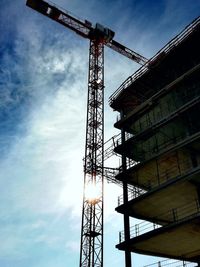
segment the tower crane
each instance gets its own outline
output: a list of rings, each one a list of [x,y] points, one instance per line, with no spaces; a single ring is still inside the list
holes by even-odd
[[[87,112],[86,133],[85,153],[84,162],[84,190],[82,216],[81,236],[80,255],[80,267],[103,267],[103,228],[104,182],[103,184],[104,176],[104,46],[106,46],[142,65],[146,63],[147,59],[116,41],[113,39],[115,34],[112,30],[98,23],[94,26],[87,20],[80,20],[67,11],[58,7],[51,3],[41,0],[27,0],[26,5],[68,28],[76,33],[80,36],[90,40],[89,52],[89,64],[88,87]],[[91,197],[89,193],[91,190],[97,194]],[[126,257],[130,257],[130,253]],[[126,266],[132,266],[130,264]]]

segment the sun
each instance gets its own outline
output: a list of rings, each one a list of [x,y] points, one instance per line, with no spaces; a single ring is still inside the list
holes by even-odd
[[[97,185],[95,183],[91,182],[92,183],[87,184],[85,188],[85,198],[89,203],[94,204],[98,203],[100,200],[100,194],[99,189]]]

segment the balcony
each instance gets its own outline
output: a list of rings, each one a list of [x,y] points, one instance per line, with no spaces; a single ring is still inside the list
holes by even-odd
[[[189,261],[200,261],[200,230],[199,226],[200,220],[200,208],[198,199],[182,207],[178,207],[158,216],[159,218],[164,217],[169,219],[164,222],[160,223],[143,222],[135,225],[130,229],[130,240],[125,240],[123,230],[119,235],[119,243],[116,247],[121,250],[128,250],[132,252],[145,254],[147,255],[164,257]]]
[[[158,190],[163,187],[165,187],[170,184],[176,181],[177,182],[182,179],[188,178],[189,176],[191,180],[193,176],[199,174],[200,172],[200,166],[193,167],[189,158],[188,160],[177,161],[177,164],[171,164],[169,169],[159,170],[159,166],[157,166],[157,168],[158,172],[154,173],[150,173],[146,172],[146,176],[138,178],[138,176],[136,177],[137,181],[136,183],[141,186],[142,185],[142,188],[139,187],[138,186],[134,186],[131,191],[129,189],[128,196],[128,200],[130,201],[136,199],[141,196],[145,194],[150,194],[157,191]],[[123,204],[123,195],[118,196],[118,206],[119,206]],[[154,163],[158,165],[158,161]],[[146,188],[146,190],[142,189],[143,188]]]

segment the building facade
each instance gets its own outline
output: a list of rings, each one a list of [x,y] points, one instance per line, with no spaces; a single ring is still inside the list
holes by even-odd
[[[115,148],[115,152],[122,155],[122,165],[116,179],[123,183],[123,195],[119,200],[119,204],[116,211],[124,215],[124,231],[120,232],[120,239],[117,248],[124,251],[126,256],[126,267],[131,267],[130,252],[154,256],[164,257],[184,261],[195,262],[200,266],[200,18],[198,18],[173,39],[146,64],[124,82],[120,87],[110,98],[110,105],[114,110],[119,112],[119,117],[114,126],[121,131],[121,138]],[[142,220],[143,221],[135,225],[130,225],[130,217]]]

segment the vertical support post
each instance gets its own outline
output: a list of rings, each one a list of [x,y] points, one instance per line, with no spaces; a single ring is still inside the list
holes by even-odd
[[[197,190],[197,194],[198,198],[197,200],[198,202],[197,203],[199,209],[200,203],[200,190],[199,186],[196,186]]]
[[[103,146],[104,142],[104,47],[103,43],[97,40],[91,40],[90,43],[89,66],[88,85],[87,121],[86,130],[86,143],[85,148],[84,171],[84,191],[83,200],[82,221],[81,234],[80,257],[80,267],[103,267],[103,207],[104,187],[103,174],[104,150]],[[87,196],[87,189],[93,190],[95,194],[91,199]]]
[[[181,169],[179,155],[179,151],[176,150],[176,159],[179,173],[180,176],[181,174]]]
[[[192,165],[193,168],[196,168],[198,166],[198,162],[196,152],[195,151],[191,151],[190,153]]]
[[[155,163],[156,161],[156,165],[157,177],[158,185],[160,185],[160,180],[159,167],[158,159],[156,157]]]
[[[125,211],[124,216],[124,232],[125,242],[129,240],[130,240],[130,225],[129,216]],[[127,204],[128,202],[128,185],[126,181],[123,181],[123,200],[124,204]],[[130,267],[132,266],[131,261],[131,252],[127,250],[125,252],[125,265],[126,267]],[[122,171],[125,172],[127,168],[126,160],[126,156],[124,152],[122,155]],[[121,132],[122,144],[126,143],[125,142],[125,131],[122,127]]]

